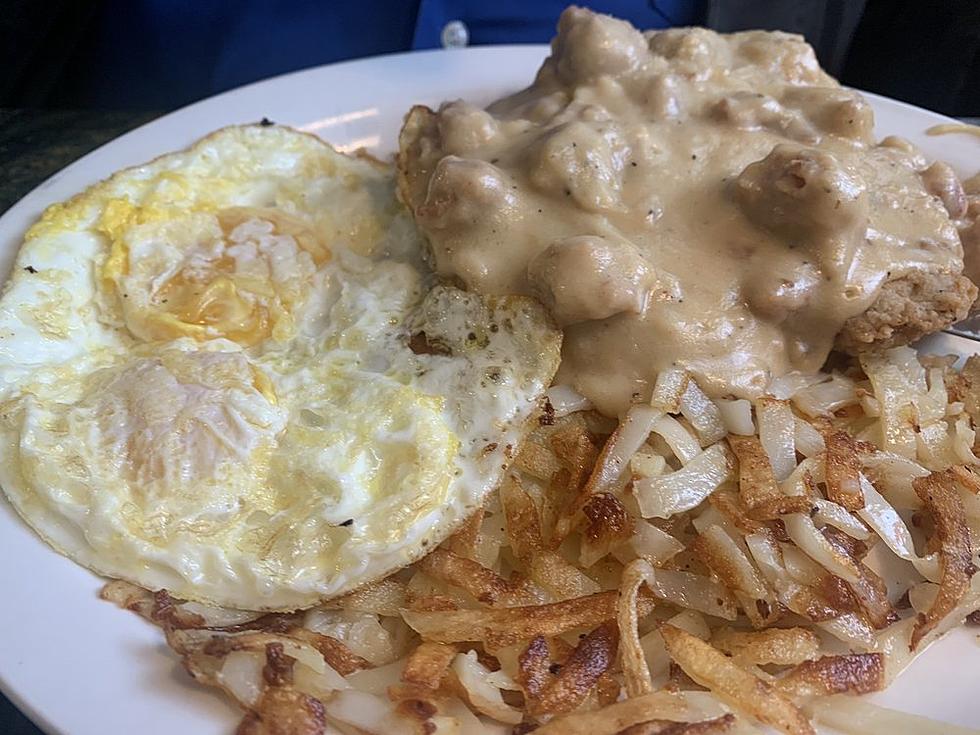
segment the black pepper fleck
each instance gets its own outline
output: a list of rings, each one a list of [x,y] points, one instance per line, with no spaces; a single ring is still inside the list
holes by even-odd
[[[260,126],[265,127],[269,127],[274,125],[275,123],[267,118],[263,117],[260,122]]]
[[[352,525],[354,521],[352,520],[354,519],[348,519],[340,523],[340,527],[341,526],[347,527]]]
[[[38,271],[32,265],[28,265],[23,269],[27,272],[32,274],[36,274]]]

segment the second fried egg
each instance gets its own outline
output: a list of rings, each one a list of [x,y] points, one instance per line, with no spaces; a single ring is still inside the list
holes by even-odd
[[[221,130],[186,150],[118,174],[47,212],[28,234],[0,303],[0,483],[22,517],[55,548],[97,571],[182,597],[246,609],[302,608],[381,576],[425,554],[467,516],[497,482],[528,417],[557,367],[560,337],[535,303],[522,299],[484,299],[430,282],[414,227],[394,198],[391,172],[373,161],[344,157],[314,137],[279,127],[246,126]]]

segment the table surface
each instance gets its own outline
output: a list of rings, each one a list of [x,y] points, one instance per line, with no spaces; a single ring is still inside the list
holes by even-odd
[[[26,110],[0,109],[0,189],[0,215],[45,179],[92,150],[127,131],[157,117],[160,113],[121,111]],[[5,698],[0,694],[0,732],[4,735],[42,735],[40,731]]]
[[[125,111],[96,111],[0,109],[0,168],[3,172],[0,182],[0,215],[41,182],[80,157],[106,142],[160,115],[156,113]]]

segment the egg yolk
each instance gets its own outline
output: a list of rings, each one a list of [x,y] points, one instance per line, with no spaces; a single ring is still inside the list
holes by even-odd
[[[273,208],[231,207],[213,213],[197,212],[184,215],[143,210],[124,202],[107,205],[99,228],[111,240],[110,253],[102,269],[102,287],[114,294],[132,335],[150,341],[169,341],[183,336],[203,340],[225,338],[248,347],[268,339],[285,340],[292,336],[292,312],[305,297],[309,282],[318,267],[329,260],[331,253],[302,219]]]

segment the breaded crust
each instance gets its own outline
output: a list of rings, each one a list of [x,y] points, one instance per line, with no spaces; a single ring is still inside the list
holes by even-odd
[[[966,317],[971,305],[977,296],[978,289],[971,280],[960,274],[914,272],[884,284],[877,299],[867,311],[846,321],[835,343],[837,349],[850,354],[856,354],[873,349],[881,349],[906,344],[926,335],[943,329]]]

